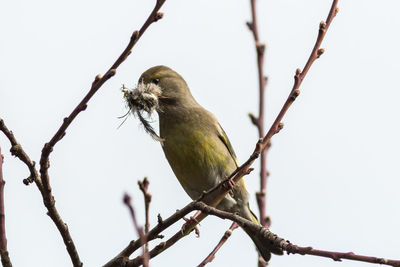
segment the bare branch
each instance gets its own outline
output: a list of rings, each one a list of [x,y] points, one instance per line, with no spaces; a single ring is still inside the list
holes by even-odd
[[[148,240],[144,239],[144,235],[143,228],[138,225],[136,218],[134,209],[131,203],[131,197],[127,194],[125,194],[123,200],[124,204],[128,207],[135,229],[138,235],[141,239],[143,238],[147,245],[147,241]],[[142,256],[143,260],[143,265],[144,267],[148,267],[149,265],[149,259],[148,254],[144,246],[143,248],[143,252]]]
[[[145,227],[145,231],[143,232],[148,233],[149,231],[150,226],[149,219],[149,207],[151,200],[152,196],[148,191],[149,182],[146,176],[143,180],[144,181],[138,181],[138,184],[141,191],[143,192],[145,205],[145,221],[146,219]]]
[[[99,75],[96,76],[89,91],[68,117],[65,118],[62,124],[50,141],[44,145],[40,160],[40,172],[43,185],[43,189],[42,194],[44,203],[48,210],[48,214],[53,220],[63,237],[64,242],[75,266],[81,266],[82,264],[79,259],[79,257],[67,227],[60,217],[55,207],[55,202],[54,197],[51,192],[48,170],[50,166],[49,156],[57,142],[63,138],[66,130],[79,113],[87,108],[87,103],[106,81],[115,75],[117,69],[120,65],[130,54],[134,46],[149,26],[154,22],[162,18],[162,13],[158,12],[166,0],[157,0],[156,4],[148,18],[139,31],[133,32],[130,41],[125,49],[115,62],[103,76]]]
[[[124,205],[125,204],[128,208],[130,213],[134,226],[137,233],[140,238],[143,238],[144,234],[142,227],[139,226],[137,222],[134,209],[131,203],[131,197],[126,193],[123,198]]]
[[[260,139],[264,136],[264,116],[265,94],[265,90],[267,79],[263,70],[265,50],[265,44],[260,42],[259,38],[257,18],[257,13],[256,0],[250,0],[251,8],[252,21],[247,23],[249,29],[253,34],[257,56],[258,75],[259,85],[259,114],[257,118],[252,114],[249,114],[252,123],[257,127]],[[301,83],[315,59],[322,55],[324,51],[324,49],[319,48],[326,32],[326,31],[337,12],[337,1],[333,1],[332,6],[327,18],[326,23],[321,21],[318,37],[310,56],[302,72],[296,72],[295,83],[288,99],[281,111],[280,115],[285,113],[287,109],[295,99],[299,93],[298,89]],[[270,227],[271,220],[266,214],[266,190],[267,180],[269,176],[266,165],[266,158],[271,144],[269,140],[261,151],[260,164],[260,191],[256,193],[256,197],[260,216],[260,223],[267,228]],[[278,127],[282,118],[275,121],[270,130],[272,134],[271,137],[280,130]],[[263,261],[259,261],[258,267],[266,266]]]
[[[5,181],[3,177],[2,166],[3,168],[3,162],[4,158],[1,152],[1,146],[0,149],[0,253],[2,265],[4,267],[12,267],[12,264],[8,254],[7,245],[6,231],[5,224],[5,217],[4,198],[4,191]]]
[[[211,263],[215,257],[218,251],[224,244],[229,238],[234,230],[238,228],[238,224],[235,222],[233,222],[231,226],[229,228],[224,234],[217,245],[216,246],[211,252],[198,266],[199,267],[205,266],[207,263]]]
[[[120,253],[114,258],[104,265],[103,267],[111,267],[126,266],[129,259],[128,258],[131,254],[146,243],[146,241],[150,241],[157,238],[161,238],[160,233],[169,227],[173,224],[180,220],[189,213],[196,209],[196,205],[195,202],[191,202],[183,208],[179,210],[168,218],[164,220],[158,214],[158,224],[146,234],[141,238],[135,241],[131,241],[127,247]]]
[[[9,140],[12,146],[10,150],[11,154],[19,158],[23,162],[25,163],[30,171],[30,178],[24,179],[24,183],[28,184],[33,181],[37,186],[43,198],[43,201],[48,211],[47,213],[52,219],[56,225],[62,237],[74,266],[78,267],[82,266],[82,262],[80,260],[74,244],[70,235],[67,225],[62,221],[54,204],[54,197],[50,194],[48,195],[42,183],[42,180],[37,171],[35,167],[35,162],[30,160],[29,156],[25,152],[20,144],[16,140],[12,132],[5,126],[4,121],[0,118],[0,129],[6,136]],[[51,199],[52,206],[47,205],[46,197]]]
[[[149,183],[149,181],[146,176],[142,181],[138,181],[138,183],[139,187],[142,192],[144,197],[145,211],[145,226],[144,233],[146,234],[148,233],[150,228],[149,215],[149,209],[152,196],[148,191]],[[146,264],[148,265],[149,258],[148,255],[149,247],[147,239],[145,244],[143,256],[147,262]]]
[[[0,131],[2,131],[11,143],[11,147],[10,151],[11,155],[15,156],[21,160],[28,168],[30,172],[30,176],[27,178],[23,180],[26,185],[32,182],[35,182],[41,192],[42,192],[43,188],[41,180],[37,171],[35,167],[35,162],[30,159],[30,158],[25,152],[22,147],[17,141],[12,131],[8,129],[3,120],[3,119],[0,118]]]
[[[265,133],[264,126],[265,117],[264,113],[265,107],[265,90],[267,82],[267,77],[264,73],[264,65],[265,49],[266,45],[264,43],[260,43],[258,31],[257,13],[256,0],[250,0],[252,21],[247,23],[249,29],[253,34],[254,41],[257,55],[258,78],[259,88],[259,113],[257,119],[253,114],[249,114],[252,122],[258,129],[259,138],[263,137]],[[270,142],[261,153],[260,162],[260,190],[256,194],[256,198],[259,211],[260,224],[268,228],[270,227],[270,220],[266,214],[266,190],[267,180],[269,176],[267,169],[266,162],[267,154],[271,145]],[[258,266],[262,267],[266,266],[265,261],[259,258]]]
[[[337,252],[320,250],[314,249],[311,247],[300,247],[292,244],[288,244],[285,250],[289,254],[311,255],[323,257],[330,258],[335,261],[342,261],[342,259],[371,263],[375,264],[379,264],[391,266],[398,267],[400,266],[400,260],[392,260],[383,258],[379,258],[371,256],[366,256],[355,254],[352,252]]]
[[[287,99],[277,117],[267,133],[264,137],[261,142],[260,149],[261,147],[260,153],[267,145],[270,141],[273,135],[279,132],[283,126],[281,123],[282,119],[291,105],[295,100],[300,93],[300,86],[312,64],[321,54],[320,46],[325,35],[333,19],[338,11],[337,4],[338,0],[334,0],[328,15],[326,22],[321,22],[320,24],[318,36],[309,58],[302,71],[299,69],[296,70],[295,79],[293,87]]]

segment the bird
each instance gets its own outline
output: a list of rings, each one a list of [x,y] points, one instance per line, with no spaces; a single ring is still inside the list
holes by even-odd
[[[167,66],[160,65],[149,68],[140,76],[137,88],[130,94],[125,96],[132,112],[136,112],[144,125],[147,132],[161,143],[166,158],[176,177],[186,193],[194,200],[198,199],[203,193],[225,180],[239,166],[237,158],[232,146],[225,132],[214,115],[199,104],[192,95],[186,82],[182,76]],[[225,196],[216,208],[225,211],[235,213],[253,222],[260,224],[254,213],[249,208],[249,194],[246,189],[244,181],[242,177],[233,187],[229,194]],[[282,250],[260,240],[255,234],[247,232],[265,261],[270,261],[271,253],[282,255]],[[157,135],[150,125],[141,115],[141,109],[150,113],[155,110],[158,114],[159,122],[159,135]]]

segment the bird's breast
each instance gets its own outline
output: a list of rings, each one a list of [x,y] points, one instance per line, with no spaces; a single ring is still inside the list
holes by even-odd
[[[203,192],[208,190],[217,184],[235,169],[235,164],[216,134],[210,131],[204,129],[195,123],[178,123],[170,124],[166,129],[160,128],[161,137],[165,140],[163,144],[163,149],[166,157],[174,173],[189,196],[193,199],[197,199]]]

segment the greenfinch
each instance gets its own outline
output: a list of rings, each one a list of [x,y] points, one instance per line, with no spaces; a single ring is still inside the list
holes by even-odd
[[[239,166],[236,155],[226,134],[214,115],[200,105],[193,97],[185,80],[176,72],[165,66],[155,66],[144,72],[139,79],[138,87],[125,97],[132,112],[136,112],[148,132],[162,144],[162,148],[173,171],[186,193],[194,200],[199,198],[204,192],[214,187],[224,180]],[[242,178],[216,207],[219,209],[238,214],[243,217],[258,224],[258,220],[249,207],[249,196]],[[265,261],[269,260],[272,252],[276,254],[282,254],[281,250],[264,243],[251,233],[247,233],[253,241]],[[151,114],[155,109],[158,113],[160,134],[158,136],[145,119],[141,116],[140,112],[145,111]]]

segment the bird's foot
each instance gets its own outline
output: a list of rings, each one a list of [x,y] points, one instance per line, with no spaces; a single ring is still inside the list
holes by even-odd
[[[182,218],[187,222],[182,226],[181,231],[183,234],[186,230],[192,223],[199,224],[199,223],[196,218],[195,218],[191,216],[189,219],[185,217]],[[200,235],[200,232],[198,227],[197,226],[197,225],[193,227],[193,231],[194,230],[197,237],[201,236]]]
[[[235,183],[232,179],[231,179],[227,179],[222,185],[224,188],[229,190],[228,192],[233,198],[234,194],[233,190]]]

